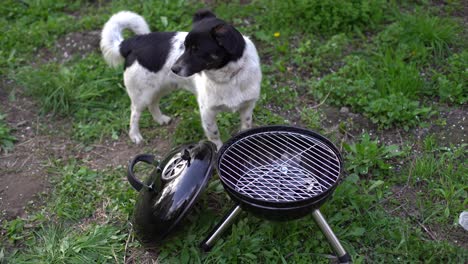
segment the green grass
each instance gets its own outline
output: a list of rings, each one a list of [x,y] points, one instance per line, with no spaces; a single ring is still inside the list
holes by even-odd
[[[17,139],[15,137],[11,135],[11,130],[7,125],[4,119],[5,119],[5,115],[4,115],[0,113],[0,152],[7,152],[13,149],[15,140]]]
[[[424,210],[422,216],[423,222],[445,222],[449,224],[455,223],[454,215],[464,210],[468,203],[468,186],[463,180],[466,176],[468,172],[466,161],[468,150],[467,144],[463,144],[458,147],[446,147],[431,149],[419,157],[415,159],[413,164],[409,169],[412,175],[411,182],[413,186],[422,186],[422,190],[427,190],[427,195],[420,197],[419,202],[425,207],[429,210]]]
[[[347,177],[336,190],[331,200],[320,209],[356,263],[391,263],[395,262],[462,263],[468,256],[465,249],[453,243],[450,234],[461,232],[456,223],[458,214],[467,207],[466,165],[467,145],[441,146],[436,135],[429,135],[423,140],[414,139],[422,122],[431,125],[433,115],[442,106],[458,110],[467,102],[467,52],[459,39],[464,37],[459,23],[448,15],[440,17],[440,9],[425,2],[391,3],[384,1],[309,1],[301,0],[275,1],[257,0],[248,5],[215,1],[211,6],[219,16],[233,23],[256,42],[261,59],[263,75],[262,94],[254,113],[255,125],[287,124],[292,123],[315,130],[328,136],[342,149]],[[129,100],[122,83],[122,71],[108,68],[99,53],[93,52],[82,58],[76,57],[65,63],[51,62],[31,66],[31,59],[44,47],[55,53],[54,41],[70,32],[100,29],[113,12],[125,9],[136,11],[145,17],[154,30],[189,30],[192,12],[202,5],[188,1],[81,1],[43,1],[7,1],[0,8],[0,25],[6,34],[0,35],[1,52],[0,73],[21,86],[38,104],[42,114],[51,114],[51,119],[61,118],[70,124],[72,141],[87,146],[108,139],[116,140],[126,136],[129,119]],[[90,169],[79,159],[64,155],[61,160],[52,160],[47,169],[53,189],[42,197],[45,205],[27,210],[27,217],[2,222],[1,232],[0,262],[17,263],[120,263],[131,251],[143,250],[133,237],[129,223],[137,194],[125,180],[125,169],[121,167],[99,170]],[[158,249],[157,260],[163,263],[327,263],[332,250],[310,216],[295,221],[280,223],[266,221],[245,213],[208,254],[199,252],[198,244],[232,205],[217,178],[213,177],[207,189],[179,232]],[[162,110],[175,118],[177,125],[168,139],[173,146],[204,138],[195,97],[182,90],[162,99]],[[323,106],[339,108],[347,106],[351,112],[376,124],[370,130],[357,126],[358,132],[350,129],[357,125],[349,118],[333,127],[327,126],[328,112]],[[217,119],[223,140],[238,132],[239,122],[238,114],[224,113]],[[400,128],[409,131],[398,145],[386,144],[377,136],[391,131],[400,133]],[[11,150],[14,139],[0,116],[0,147]],[[146,137],[158,126],[146,111],[140,123]],[[448,235],[434,240],[426,228]],[[458,6],[450,2],[448,8]]]
[[[453,103],[462,105],[468,102],[468,70],[465,65],[468,65],[468,51],[465,50],[460,53],[452,54],[448,59],[448,63],[443,70],[445,74],[435,71],[432,78],[434,83],[433,84],[432,94],[437,95],[441,101]]]
[[[298,0],[276,1],[260,0],[254,2],[250,5],[239,7],[234,3],[220,3],[216,9],[218,13],[222,13],[226,17],[240,22],[239,15],[247,16],[253,12],[257,15],[251,19],[255,21],[255,25],[251,26],[250,30],[255,29],[254,36],[261,39],[273,39],[273,32],[279,32],[290,36],[299,32],[313,34],[317,33],[328,34],[335,34],[341,32],[359,32],[376,27],[380,22],[384,21],[385,16],[384,9],[393,7],[384,1],[370,1],[366,0],[358,1],[343,1],[338,3],[335,1],[318,1]]]
[[[398,21],[388,27],[378,35],[381,45],[395,49],[397,53],[402,54],[403,57],[421,62],[442,59],[450,52],[450,45],[454,43],[457,39],[457,35],[460,30],[460,26],[452,19],[442,18],[429,14],[422,10],[418,10],[416,15],[410,14],[402,14]]]
[[[34,233],[34,237],[30,242],[29,249],[22,252],[17,252],[13,260],[14,263],[102,263],[117,262],[117,257],[123,249],[120,245],[125,241],[126,235],[121,233],[118,228],[111,226],[93,225],[87,226],[85,230],[78,230],[80,229],[71,230],[60,225],[52,225],[48,226],[41,226],[39,230]]]
[[[86,261],[111,262],[123,259],[128,229],[126,224],[137,194],[123,178],[124,171],[120,169],[104,172],[93,171],[74,161],[68,164],[56,163],[53,168],[55,189],[44,209],[30,218],[11,221],[4,225],[10,241],[25,248],[19,251],[13,251],[7,260],[16,263],[25,263],[35,258],[41,263],[62,263],[66,257],[67,263]],[[389,167],[388,162],[404,154],[395,151],[394,147],[381,145],[364,135],[360,142],[347,147],[346,162],[350,176],[338,187],[331,201],[321,208],[329,222],[357,263],[372,261],[384,261],[398,258],[413,261],[429,258],[428,262],[448,261],[458,262],[466,256],[465,251],[445,241],[437,242],[428,240],[425,231],[409,219],[399,217],[389,212],[391,208],[398,208],[400,204],[384,206],[381,201],[386,199],[393,200],[394,194],[388,187],[407,178],[399,180],[397,172]],[[284,260],[291,263],[326,262],[325,255],[330,254],[330,248],[310,216],[291,222],[269,222],[243,213],[239,220],[215,246],[212,252],[204,254],[196,248],[199,242],[220,219],[222,212],[228,210],[231,206],[218,181],[213,180],[192,214],[188,217],[179,233],[161,246],[158,260],[162,263],[184,262],[229,263],[237,262],[250,263],[259,262],[266,263]],[[420,207],[417,212],[422,214],[420,221],[424,224],[447,223],[449,228],[455,220],[453,215],[463,209],[467,201],[466,188],[463,184],[463,176],[467,172],[463,169],[467,146],[449,150],[437,147],[433,150],[426,150],[424,156],[416,162],[404,167],[403,171],[412,170],[411,186],[420,186],[421,181],[430,180],[430,184],[425,186],[424,190],[433,190],[433,196],[420,196]],[[449,196],[443,195],[439,190],[457,190]],[[213,199],[218,202],[217,208],[210,208],[207,204],[213,204]],[[427,257],[427,251],[438,252]],[[137,242],[131,242],[132,247],[138,247]],[[367,173],[363,172],[362,167],[366,167]],[[449,207],[449,215],[444,214]],[[437,165],[429,166],[430,161]]]

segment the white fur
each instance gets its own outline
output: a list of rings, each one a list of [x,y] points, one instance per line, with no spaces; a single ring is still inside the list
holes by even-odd
[[[170,68],[185,50],[179,49],[184,42],[187,32],[179,32],[173,39],[170,52],[162,69],[156,73],[150,71],[136,61],[124,71],[124,83],[131,101],[131,115],[129,136],[134,143],[140,143],[143,139],[140,133],[138,123],[142,112],[146,107],[150,111],[155,121],[161,124],[167,124],[171,118],[162,114],[159,107],[159,101],[161,97],[176,88],[183,88],[195,94],[199,105],[203,128],[208,139],[216,144],[218,148],[222,145],[219,135],[216,119],[217,113],[221,111],[239,111],[241,118],[241,129],[249,129],[252,124],[252,113],[260,94],[261,72],[259,58],[255,47],[249,38],[245,37],[246,46],[242,57],[237,61],[228,63],[225,67],[217,70],[206,70],[188,77],[181,77],[173,73]],[[101,48],[105,59],[112,67],[124,62],[119,50],[119,46],[123,39],[120,31],[128,27],[137,34],[147,33],[148,27],[142,16],[126,11],[115,14],[106,24],[102,33]]]
[[[104,26],[101,35],[101,39],[100,46],[106,61],[111,67],[116,67],[123,63],[124,58],[120,55],[119,48],[120,43],[123,41],[122,32],[125,29],[130,29],[136,34],[145,34],[150,33],[149,27],[144,18],[139,15],[129,11],[122,11],[112,16]]]

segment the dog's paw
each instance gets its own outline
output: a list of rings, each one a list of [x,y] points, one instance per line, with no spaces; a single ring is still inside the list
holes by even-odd
[[[130,133],[130,138],[132,142],[136,144],[140,144],[143,140],[143,138],[141,134],[139,133]]]
[[[154,121],[158,122],[161,125],[165,125],[170,123],[171,119],[170,117],[165,115],[161,115],[157,120]]]
[[[252,126],[251,124],[241,124],[240,132],[241,131],[242,131],[250,129]]]

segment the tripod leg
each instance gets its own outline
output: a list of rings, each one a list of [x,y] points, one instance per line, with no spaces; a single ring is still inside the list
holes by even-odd
[[[216,241],[219,237],[227,228],[231,226],[237,216],[242,210],[240,206],[238,205],[237,205],[231,209],[228,214],[225,215],[225,216],[220,223],[216,226],[212,232],[200,245],[203,251],[207,252],[210,251]]]
[[[338,256],[340,263],[351,263],[351,258],[348,253],[347,253],[334,233],[319,210],[320,209],[315,209],[312,214],[314,218],[315,221],[329,242],[332,248]]]

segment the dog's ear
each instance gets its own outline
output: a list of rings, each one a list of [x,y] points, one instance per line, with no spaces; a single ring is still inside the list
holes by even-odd
[[[237,31],[234,27],[226,23],[222,23],[214,27],[211,31],[213,38],[217,41],[218,45],[224,47],[227,52],[233,56],[239,58],[242,56],[245,45],[244,39],[241,33]]]
[[[193,17],[193,23],[197,22],[203,19],[212,17],[214,18],[217,16],[214,13],[207,9],[201,9],[196,12]]]

